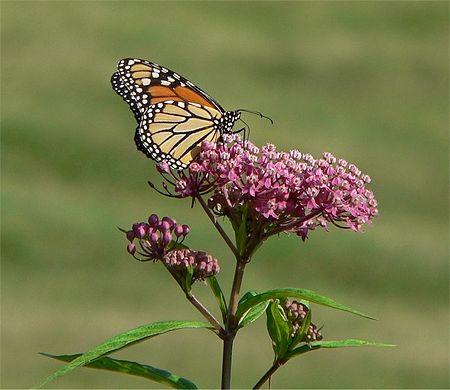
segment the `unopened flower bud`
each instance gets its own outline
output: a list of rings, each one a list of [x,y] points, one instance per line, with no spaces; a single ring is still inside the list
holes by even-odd
[[[135,235],[135,236],[139,236],[139,234],[138,229],[144,224],[141,222],[139,223],[137,223],[133,224],[132,229]]]
[[[128,253],[132,254],[133,256],[136,251],[136,247],[133,243],[129,243],[127,247],[127,249]]]
[[[184,226],[179,225],[178,224],[175,228],[174,232],[177,237],[181,237],[179,236],[183,235],[184,230],[183,227]]]
[[[170,225],[168,221],[160,221],[160,225],[159,227],[162,232],[164,232],[170,229]]]
[[[150,241],[154,243],[157,243],[159,239],[159,237],[158,233],[154,232],[150,235]]]
[[[167,222],[169,224],[169,228],[172,228],[176,223],[176,221],[171,218],[166,216],[167,217],[163,217],[162,220],[163,221]]]
[[[190,229],[188,225],[182,225],[183,230],[183,234],[186,235],[190,232]]]
[[[170,168],[169,164],[165,161],[161,162],[162,163],[157,164],[157,170],[161,173],[170,173]]]
[[[158,221],[158,216],[154,214],[153,214],[149,216],[148,221],[149,225],[152,227],[157,227]]]
[[[134,240],[135,236],[133,231],[131,230],[129,230],[126,234],[128,240],[131,242]]]
[[[162,239],[162,244],[165,245],[169,244],[172,240],[172,233],[171,235],[170,231],[165,231],[167,232],[164,232]]]
[[[136,232],[136,237],[142,239],[146,235],[147,231],[146,226],[143,224],[141,224],[141,225],[137,227]]]

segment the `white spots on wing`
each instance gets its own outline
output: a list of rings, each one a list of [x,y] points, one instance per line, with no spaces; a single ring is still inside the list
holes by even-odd
[[[161,80],[161,85],[168,86],[171,84],[170,82],[165,80]]]
[[[167,80],[170,82],[175,82],[175,79],[173,77],[169,76],[168,75]]]
[[[130,66],[134,64],[135,62],[135,60],[129,60],[128,62],[128,66],[129,64]]]
[[[147,86],[150,85],[151,80],[148,78],[143,78],[142,80],[142,84],[143,86]]]
[[[152,72],[152,77],[155,78],[159,78],[159,72],[154,72],[156,71]]]
[[[138,87],[136,88],[136,92],[140,93],[144,90],[142,88]]]
[[[177,73],[173,73],[173,77],[178,80],[180,79],[180,77]]]

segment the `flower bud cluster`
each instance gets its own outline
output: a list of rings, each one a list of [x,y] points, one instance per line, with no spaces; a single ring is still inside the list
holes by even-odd
[[[184,273],[189,267],[193,267],[193,280],[203,280],[218,273],[220,269],[218,261],[213,257],[202,251],[196,251],[188,249],[183,249],[181,250],[175,250],[170,252],[164,257],[163,261],[168,268],[173,272],[179,272]]]
[[[282,305],[288,319],[292,326],[292,337],[296,336],[301,328],[304,321],[308,313],[309,309],[306,305],[294,300],[286,300]],[[317,326],[311,323],[304,337],[301,341],[305,342],[309,342],[318,341],[322,340],[322,335],[318,329]]]
[[[164,217],[160,220],[157,215],[153,214],[148,219],[148,223],[142,222],[133,224],[132,229],[126,232],[127,238],[130,242],[127,247],[127,251],[137,259],[141,261],[158,260],[162,260],[169,250],[178,243],[182,243],[190,230],[188,225],[178,225],[175,220],[168,217]],[[137,251],[135,241],[136,239],[141,251]],[[141,257],[136,257],[137,253]]]
[[[370,181],[370,177],[364,174],[354,165],[342,159],[337,159],[330,153],[324,153],[321,159],[315,159],[310,155],[294,150],[287,152],[279,152],[274,145],[268,144],[259,148],[235,134],[225,134],[222,142],[216,143],[203,142],[200,153],[185,171],[172,172],[168,167],[160,167],[160,172],[166,175],[172,175],[168,181],[174,185],[175,196],[180,197],[194,196],[213,192],[209,204],[217,214],[225,215],[239,224],[241,216],[232,215],[245,204],[249,207],[253,225],[266,236],[283,232],[294,232],[305,241],[309,232],[319,227],[327,229],[329,223],[359,232],[364,224],[370,224],[372,219],[378,214],[377,203],[372,192],[366,188]]]

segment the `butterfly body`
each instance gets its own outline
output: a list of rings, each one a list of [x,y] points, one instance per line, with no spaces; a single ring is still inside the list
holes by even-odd
[[[127,58],[119,61],[116,72],[112,75],[111,81],[114,91],[127,102],[135,117],[138,124],[134,138],[138,149],[157,162],[166,161],[172,168],[184,170],[200,151],[200,146],[203,141],[218,142],[223,134],[232,132],[233,125],[240,117],[240,111],[226,111],[211,97],[205,92],[183,77],[172,71],[157,64],[144,60]]]

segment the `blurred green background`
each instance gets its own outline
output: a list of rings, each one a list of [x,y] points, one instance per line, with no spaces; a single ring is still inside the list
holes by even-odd
[[[448,379],[448,33],[448,2],[11,2],[2,1],[2,359],[1,384],[3,388],[30,388],[61,365],[36,353],[73,353],[85,350],[117,333],[145,323],[166,319],[201,320],[160,265],[135,262],[125,251],[126,242],[115,226],[126,227],[154,212],[191,225],[190,246],[209,251],[221,260],[220,281],[228,292],[233,266],[229,252],[198,206],[191,210],[189,200],[164,199],[148,188],[146,180],[160,181],[153,163],[136,150],[133,140],[135,121],[126,104],[111,89],[109,80],[119,58],[136,56],[157,62],[180,73],[209,92],[227,109],[243,107],[258,110],[274,119],[274,127],[255,116],[244,117],[252,126],[251,138],[258,146],[270,141],[282,149],[296,148],[317,156],[326,150],[355,163],[373,178],[371,186],[380,204],[380,215],[363,235],[347,231],[313,232],[307,242],[285,236],[266,242],[246,271],[243,289],[260,291],[285,286],[309,288],[377,317],[374,322],[316,306],[313,321],[323,325],[326,339],[360,338],[397,344],[397,348],[366,348],[318,351],[292,361],[278,371],[272,381],[272,388],[448,388]],[[117,353],[118,357],[148,363],[187,377],[206,389],[219,386],[222,344],[206,331],[192,330],[163,336]],[[249,388],[271,364],[272,354],[263,319],[237,335],[234,360],[234,387]],[[55,388],[158,388],[152,381],[82,368],[50,385]],[[207,304],[213,306],[207,287],[199,284],[195,292]]]

